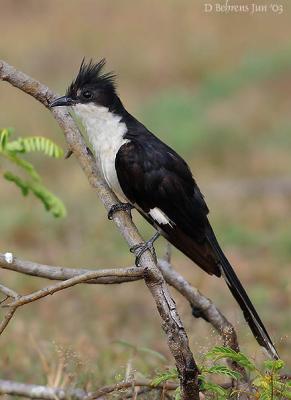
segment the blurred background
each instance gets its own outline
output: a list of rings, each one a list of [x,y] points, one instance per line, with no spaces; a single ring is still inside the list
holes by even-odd
[[[291,292],[290,273],[291,251],[291,160],[290,156],[291,140],[290,99],[291,81],[291,47],[290,2],[282,0],[283,12],[279,15],[268,8],[267,12],[222,14],[217,12],[205,13],[205,1],[176,0],[161,2],[154,1],[58,0],[0,0],[1,41],[0,48],[1,58],[62,94],[77,72],[82,58],[107,59],[107,69],[117,72],[119,93],[127,109],[136,116],[151,130],[181,153],[188,161],[211,210],[210,219],[225,251],[246,288],[276,345],[281,356],[290,366]],[[21,308],[1,338],[0,351],[1,378],[37,383],[69,382],[91,388],[123,378],[129,357],[134,357],[133,364],[139,374],[152,375],[156,369],[173,364],[153,301],[144,284],[139,282],[117,286],[79,286]],[[107,220],[105,211],[74,158],[56,160],[29,154],[29,159],[37,166],[47,187],[63,199],[69,215],[64,219],[54,219],[34,197],[23,198],[15,186],[0,178],[0,252],[11,251],[21,258],[48,264],[75,267],[106,267],[131,265],[133,258],[111,222]],[[31,98],[5,83],[0,84],[0,127],[15,127],[15,136],[44,135],[66,148],[62,133],[49,112]],[[237,329],[242,350],[257,360],[262,360],[261,351],[245,324],[240,311],[223,281],[204,273],[181,254],[174,250],[173,264],[196,287],[213,299]],[[205,350],[220,342],[218,336],[207,323],[193,318],[188,304],[172,290],[187,330],[195,357],[200,360]],[[2,282],[24,294],[46,285],[47,281],[23,276],[7,271],[1,271]],[[146,239],[153,232],[134,212],[134,218]],[[159,255],[164,254],[165,242],[161,239],[157,246]],[[1,159],[0,173],[7,167]]]

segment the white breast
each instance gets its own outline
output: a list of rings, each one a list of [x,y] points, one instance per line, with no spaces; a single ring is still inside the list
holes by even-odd
[[[74,106],[74,110],[81,120],[84,126],[96,157],[99,169],[107,183],[119,198],[121,201],[127,201],[126,197],[123,192],[118,181],[115,166],[115,161],[116,155],[120,147],[130,140],[124,139],[124,135],[127,131],[126,125],[122,122],[120,117],[112,113],[105,107],[101,107],[97,106],[92,103],[87,104],[78,104]]]

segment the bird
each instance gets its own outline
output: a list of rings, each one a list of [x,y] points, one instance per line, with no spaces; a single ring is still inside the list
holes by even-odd
[[[106,62],[104,58],[97,62],[91,60],[87,62],[83,59],[77,75],[68,88],[65,96],[59,97],[50,103],[50,108],[62,106],[70,107],[81,121],[85,129],[92,147],[100,173],[120,201],[109,210],[108,216],[111,220],[114,213],[120,210],[130,211],[134,207],[155,229],[155,235],[146,242],[138,245],[130,250],[136,254],[136,263],[138,266],[141,255],[148,249],[153,250],[154,241],[161,235],[208,274],[223,278],[242,311],[246,321],[258,343],[272,359],[280,359],[277,351],[264,325],[238,277],[219,244],[208,218],[209,211],[204,198],[187,164],[179,154],[150,131],[125,109],[117,91],[116,76],[113,72],[103,72]]]

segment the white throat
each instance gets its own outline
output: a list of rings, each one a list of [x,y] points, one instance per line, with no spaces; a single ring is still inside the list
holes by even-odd
[[[127,201],[126,197],[122,191],[116,174],[115,163],[116,154],[121,146],[130,141],[123,138],[127,130],[125,123],[121,122],[121,117],[110,112],[108,108],[96,105],[92,103],[86,104],[76,104],[73,109],[80,118],[85,128],[90,142],[94,151],[99,169],[107,183],[120,199]]]

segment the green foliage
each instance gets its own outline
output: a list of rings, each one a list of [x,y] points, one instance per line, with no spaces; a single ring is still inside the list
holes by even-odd
[[[203,374],[200,378],[201,384],[201,390],[217,400],[221,400],[229,398],[228,397],[229,391],[225,389],[221,386],[220,385],[207,380],[204,378]]]
[[[226,358],[236,362],[243,367],[250,371],[254,371],[256,368],[254,364],[247,356],[240,352],[236,352],[230,348],[227,347],[217,346],[210,351],[206,354],[206,358],[208,358],[214,361],[215,362],[221,359]]]
[[[250,399],[272,400],[291,399],[291,381],[283,380],[280,376],[280,372],[284,366],[283,360],[269,360],[264,362],[262,368],[258,368],[246,355],[241,352],[237,353],[228,347],[216,346],[206,354],[205,359],[210,360],[215,364],[209,367],[204,365],[199,367],[200,373],[199,377],[201,390],[205,393],[207,399],[225,400],[236,394],[240,393],[236,390],[231,389],[226,389],[220,385],[210,380],[213,376],[227,377],[238,381],[241,377],[240,373],[231,369],[225,365],[216,363],[222,359],[228,359],[234,361],[246,369],[250,374],[250,385],[246,392]],[[178,374],[177,369],[173,368],[159,373],[152,381],[153,387],[171,380],[175,382],[178,378]],[[174,395],[174,399],[180,399],[180,391],[178,388]]]
[[[9,140],[13,132],[13,128],[0,129],[0,156],[4,157],[19,167],[26,172],[29,178],[25,179],[9,171],[4,173],[3,175],[5,179],[16,184],[20,189],[22,194],[26,196],[30,193],[34,194],[43,204],[46,210],[50,211],[55,217],[64,217],[66,214],[66,210],[62,201],[48,190],[43,184],[40,176],[31,163],[21,157],[20,155],[32,152],[40,152],[50,157],[59,158],[63,156],[63,150],[52,141],[44,137],[36,136],[34,137],[20,138],[11,141]]]
[[[273,361],[269,360],[264,362],[264,367],[262,371],[258,371],[257,376],[253,379],[252,383],[255,388],[260,395],[260,398],[264,400],[287,399],[291,399],[291,380],[283,382],[281,378],[279,372],[284,366],[284,362],[281,360],[277,360]]]
[[[201,368],[201,372],[204,374],[216,374],[232,378],[233,379],[238,379],[242,376],[241,375],[240,373],[229,368],[223,365],[215,365],[209,368],[203,367]]]
[[[176,368],[171,368],[171,369],[164,371],[158,374],[151,382],[151,383],[153,386],[157,386],[170,380],[176,380],[178,377],[178,373]]]

